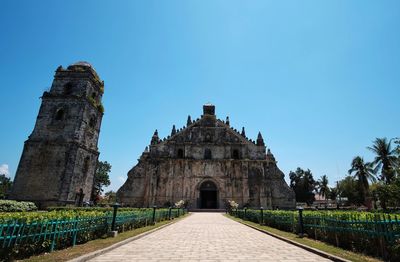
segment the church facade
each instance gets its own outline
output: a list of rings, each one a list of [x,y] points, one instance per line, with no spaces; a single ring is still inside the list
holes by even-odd
[[[207,104],[203,106],[203,115],[193,122],[188,116],[187,126],[177,131],[174,125],[170,137],[160,139],[156,130],[151,140],[151,144],[143,153],[135,166],[128,173],[128,178],[121,188],[117,191],[117,198],[124,205],[137,207],[168,206],[180,200],[185,200],[189,208],[196,209],[211,209],[224,208],[228,200],[233,200],[241,206],[288,209],[295,208],[295,194],[285,181],[283,172],[277,167],[277,163],[271,151],[267,150],[261,133],[259,133],[256,141],[247,138],[244,127],[240,133],[230,126],[229,117],[224,121],[216,118],[214,105]]]

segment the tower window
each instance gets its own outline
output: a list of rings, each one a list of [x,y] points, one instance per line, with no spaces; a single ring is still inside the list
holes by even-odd
[[[240,150],[234,149],[232,152],[232,158],[235,159],[239,159],[240,158],[239,151]]]
[[[95,100],[97,96],[96,92],[93,92],[91,96],[94,100]]]
[[[68,95],[72,94],[73,88],[72,84],[71,83],[67,83],[64,87],[64,91],[63,89],[64,95]]]
[[[55,120],[63,120],[65,115],[65,113],[63,109],[58,109],[56,112],[55,116]]]
[[[96,120],[94,116],[92,116],[89,121],[89,125],[91,128],[95,128],[96,124]]]
[[[89,168],[90,157],[87,156],[84,160],[83,166],[82,170],[84,174],[88,172]]]
[[[177,154],[177,158],[184,158],[184,153],[183,149],[178,149]]]
[[[204,154],[204,159],[212,159],[212,153],[210,149],[205,149]]]

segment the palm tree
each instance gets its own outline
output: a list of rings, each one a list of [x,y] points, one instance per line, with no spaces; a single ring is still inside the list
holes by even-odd
[[[317,183],[319,191],[319,194],[324,197],[326,197],[329,191],[328,180],[327,176],[325,175],[323,175],[318,181]]]
[[[372,167],[372,163],[364,163],[363,157],[357,156],[352,160],[351,166],[351,170],[350,168],[348,172],[350,175],[355,172],[354,177],[358,180],[360,193],[362,197],[364,202],[366,203],[366,198],[368,194],[369,189],[369,185],[368,181],[370,180],[374,182],[375,180],[374,171]]]
[[[387,138],[377,138],[373,143],[372,147],[366,147],[370,150],[376,154],[375,158],[372,164],[375,165],[374,170],[375,174],[381,168],[381,175],[380,179],[384,181],[389,185],[394,177],[394,169],[397,160],[395,154],[395,150],[391,148],[391,141],[387,142]]]
[[[327,208],[327,196],[329,192],[330,189],[328,185],[328,179],[326,175],[324,175],[317,181],[316,185],[317,185],[319,195],[325,198],[325,208]]]

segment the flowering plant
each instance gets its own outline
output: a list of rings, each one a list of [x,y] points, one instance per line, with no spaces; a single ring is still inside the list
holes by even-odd
[[[231,208],[233,209],[237,209],[239,206],[239,204],[232,200],[228,200],[228,202]]]
[[[184,200],[181,200],[177,202],[176,201],[175,206],[177,208],[182,208],[184,206],[185,202]]]

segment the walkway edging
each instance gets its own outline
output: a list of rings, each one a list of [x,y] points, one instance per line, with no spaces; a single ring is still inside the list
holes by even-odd
[[[147,235],[166,227],[171,225],[177,222],[182,219],[177,218],[179,219],[175,219],[169,223],[153,229],[140,234],[116,243],[108,247],[98,250],[92,252],[85,255],[81,256],[78,257],[68,261],[69,262],[84,262],[94,258],[98,256],[108,252],[121,246],[133,241],[141,238]]]
[[[232,219],[234,221],[240,223],[256,230],[281,240],[294,245],[301,248],[318,255],[336,262],[352,262],[349,260],[347,260],[320,250],[315,248],[310,247],[305,245],[291,240],[286,238],[267,231],[248,224],[241,221],[239,221]]]

